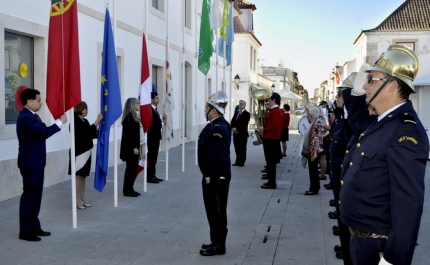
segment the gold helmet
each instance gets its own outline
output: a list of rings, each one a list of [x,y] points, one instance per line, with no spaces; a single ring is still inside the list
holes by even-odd
[[[342,84],[337,87],[338,89],[341,88],[353,88],[355,79],[357,75],[357,72],[352,72],[343,82]]]
[[[402,45],[397,45],[393,44],[388,47],[387,51],[382,54],[376,61],[367,71],[368,73],[371,71],[377,71],[385,73],[393,76],[401,80],[409,86],[414,93],[415,93],[413,82],[418,72],[419,66],[418,58],[414,52],[408,48]]]
[[[211,95],[206,102],[207,103],[213,107],[222,114],[224,115],[225,110],[225,106],[226,108],[228,102],[228,98],[226,94],[222,91],[217,91],[217,92]]]

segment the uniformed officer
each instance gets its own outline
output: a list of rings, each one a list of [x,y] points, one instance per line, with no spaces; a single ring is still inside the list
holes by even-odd
[[[209,223],[211,244],[203,244],[199,253],[205,256],[222,255],[226,252],[225,243],[228,230],[227,227],[227,216],[226,212],[229,187],[231,176],[230,146],[231,142],[231,126],[223,117],[225,108],[228,102],[228,97],[224,92],[218,91],[210,96],[206,102],[205,111],[206,118],[209,122],[202,131],[198,140],[198,164],[203,176],[202,182],[203,196],[207,217]]]
[[[354,265],[391,264],[410,264],[411,262],[418,234],[423,207],[424,197],[424,179],[426,163],[429,151],[429,142],[425,131],[411,103],[408,99],[410,94],[414,92],[413,81],[418,71],[418,59],[413,51],[401,45],[390,45],[387,51],[381,55],[368,71],[368,82],[364,86],[366,93],[366,102],[373,107],[378,115],[377,120],[373,123],[362,133],[350,158],[349,167],[343,175],[343,183],[340,193],[340,210],[342,222],[348,226],[351,234],[350,249],[352,261]]]
[[[339,196],[341,185],[341,166],[345,153],[347,144],[350,138],[350,132],[347,117],[344,112],[344,100],[342,92],[347,89],[352,90],[357,73],[354,72],[349,75],[339,87],[338,85],[338,91],[336,104],[336,108],[334,109],[335,121],[332,127],[331,134],[332,139],[330,147],[331,164],[331,173],[330,177],[334,187],[333,192],[334,193],[336,210],[339,214],[340,211],[338,201],[339,203]],[[341,221],[338,214],[337,216],[338,222],[338,228],[337,233],[340,237],[341,246],[335,246],[336,256],[338,258],[343,259],[345,265],[353,265],[349,253],[349,229]]]

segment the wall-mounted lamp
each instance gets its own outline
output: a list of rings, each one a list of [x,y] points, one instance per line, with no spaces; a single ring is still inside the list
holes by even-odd
[[[275,85],[273,83],[271,87],[272,91],[272,93],[275,89]]]
[[[239,88],[240,78],[238,74],[236,74],[236,76],[234,78],[234,82],[236,85],[238,90]]]

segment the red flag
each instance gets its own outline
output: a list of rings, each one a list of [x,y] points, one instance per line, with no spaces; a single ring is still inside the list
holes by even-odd
[[[340,85],[341,79],[339,72],[336,72],[336,84],[339,85]]]
[[[142,124],[144,132],[147,132],[152,122],[152,113],[151,98],[151,94],[152,88],[150,78],[149,64],[145,34],[143,34],[143,38],[142,55],[141,76],[140,97],[140,112]]]
[[[80,64],[79,59],[79,49],[77,9],[77,0],[51,0],[48,46],[46,102],[48,107],[55,119],[60,118],[65,112],[81,102]]]

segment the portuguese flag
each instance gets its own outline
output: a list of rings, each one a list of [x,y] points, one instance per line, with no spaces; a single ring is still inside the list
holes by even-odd
[[[50,111],[55,119],[60,118],[65,112],[81,102],[80,64],[79,59],[78,19],[77,18],[77,0],[51,0],[48,47],[46,102]]]

